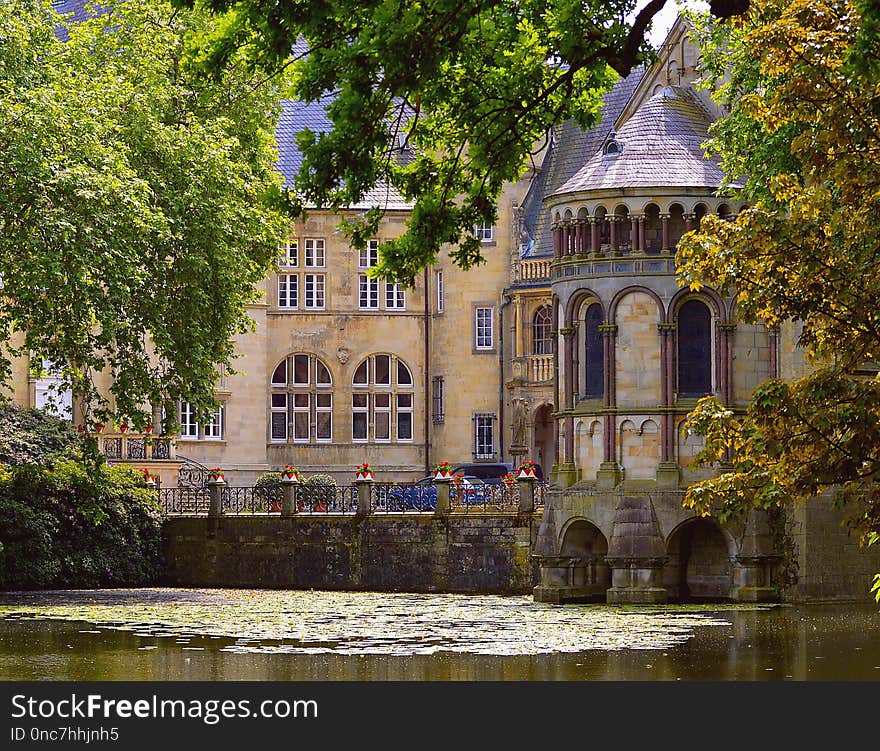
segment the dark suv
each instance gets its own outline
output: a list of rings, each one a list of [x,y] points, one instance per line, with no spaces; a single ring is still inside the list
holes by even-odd
[[[508,462],[493,463],[485,462],[460,464],[453,467],[453,474],[462,474],[476,477],[481,479],[488,484],[500,484],[502,476],[513,471],[513,465]]]

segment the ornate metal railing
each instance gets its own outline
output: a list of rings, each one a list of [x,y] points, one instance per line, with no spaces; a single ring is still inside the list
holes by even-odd
[[[207,514],[210,507],[210,496],[207,488],[177,487],[162,488],[157,491],[159,504],[164,514],[169,515],[194,515]]]
[[[208,468],[193,460],[178,454],[178,459],[182,461],[178,469],[178,486],[197,487],[206,487],[208,472]]]
[[[297,513],[307,513],[311,514],[332,513],[337,514],[356,513],[358,508],[358,491],[357,486],[310,486],[306,484],[302,484],[295,487],[294,497]]]
[[[543,509],[545,504],[545,497],[549,483],[546,481],[542,481],[538,482],[535,482],[533,486],[533,506],[535,510]]]
[[[516,512],[519,507],[519,490],[517,485],[494,484],[474,485],[469,486],[452,483],[450,487],[450,512],[457,512],[466,513],[478,511],[507,511]]]
[[[254,487],[223,487],[220,491],[220,506],[223,514],[267,514],[281,511],[281,505]]]
[[[102,433],[98,437],[98,449],[107,459],[124,460],[170,460],[175,459],[174,439],[163,437],[156,437],[143,433],[106,434]]]
[[[420,484],[416,483],[404,483],[396,484],[383,483],[370,485],[370,506],[371,512],[388,512],[393,513],[416,512],[435,512],[437,503],[437,490],[433,483]]]

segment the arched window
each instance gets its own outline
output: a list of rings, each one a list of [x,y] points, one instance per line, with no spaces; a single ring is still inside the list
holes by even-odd
[[[712,391],[712,373],[711,360],[712,354],[711,315],[707,306],[699,300],[689,300],[679,308],[677,316],[677,353],[678,357],[677,378],[677,389],[679,396],[690,397],[704,396]]]
[[[533,318],[532,329],[532,355],[543,355],[552,353],[552,340],[551,336],[552,324],[552,314],[549,306],[543,306],[536,311]]]
[[[405,362],[391,354],[376,354],[368,357],[359,364],[352,379],[352,442],[411,442],[413,438],[413,376]]]
[[[313,354],[297,353],[288,356],[277,365],[271,376],[270,437],[271,442],[322,443],[332,441],[332,377],[326,365]]]
[[[604,351],[602,334],[599,328],[602,324],[603,318],[601,307],[598,303],[593,303],[586,309],[584,332],[584,371],[585,397],[594,398],[604,396]]]

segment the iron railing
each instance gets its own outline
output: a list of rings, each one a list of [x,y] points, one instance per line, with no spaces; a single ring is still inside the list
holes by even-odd
[[[478,485],[459,485],[452,483],[450,487],[450,511],[466,513],[478,511],[490,512],[501,511],[509,511],[516,512],[519,507],[519,490],[517,484],[507,485],[503,483]]]
[[[371,512],[385,512],[396,513],[415,512],[419,513],[436,511],[437,491],[433,483],[420,484],[416,483],[401,483],[397,484],[385,483],[377,483],[370,486],[370,506]]]
[[[161,488],[157,491],[159,504],[164,514],[169,515],[194,515],[207,514],[210,507],[210,498],[208,488],[177,487]]]
[[[297,513],[319,514],[324,513],[342,514],[351,513],[356,513],[358,509],[358,491],[357,486],[336,486],[324,485],[310,486],[305,483],[294,487],[294,496]]]

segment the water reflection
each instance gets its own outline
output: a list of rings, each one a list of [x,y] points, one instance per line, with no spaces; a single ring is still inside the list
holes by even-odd
[[[156,589],[0,595],[0,678],[7,680],[433,680],[750,680],[880,680],[880,616],[875,605],[798,606],[620,607],[589,605],[554,606],[532,602],[530,598],[398,594]]]

